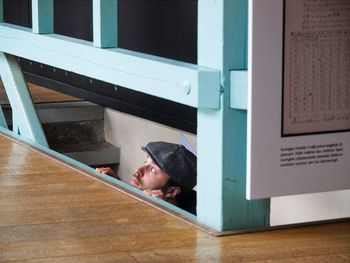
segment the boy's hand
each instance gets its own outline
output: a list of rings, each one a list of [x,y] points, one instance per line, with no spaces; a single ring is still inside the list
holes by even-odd
[[[101,168],[96,168],[96,172],[98,173],[105,174],[109,175],[119,180],[121,180],[119,176],[109,167],[99,167]]]

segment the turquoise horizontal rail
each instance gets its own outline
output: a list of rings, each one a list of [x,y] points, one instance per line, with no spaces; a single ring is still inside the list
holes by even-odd
[[[220,71],[218,70],[150,55],[140,53],[117,48],[103,49],[94,47],[92,42],[76,39],[55,34],[46,34],[42,35],[32,33],[30,29],[5,23],[0,23],[0,51],[69,71],[87,76],[149,94],[198,108],[218,109],[220,105]]]

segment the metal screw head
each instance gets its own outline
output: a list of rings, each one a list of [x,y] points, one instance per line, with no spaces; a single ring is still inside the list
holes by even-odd
[[[185,95],[189,95],[191,91],[191,84],[189,80],[185,80],[182,84],[182,88]]]

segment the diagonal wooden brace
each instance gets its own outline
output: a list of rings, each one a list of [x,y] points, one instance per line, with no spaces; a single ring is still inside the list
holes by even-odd
[[[13,119],[13,132],[17,133],[24,137],[29,139],[43,146],[48,147],[47,141],[29,93],[27,85],[19,65],[15,57],[11,55],[0,52],[0,74],[12,109]]]

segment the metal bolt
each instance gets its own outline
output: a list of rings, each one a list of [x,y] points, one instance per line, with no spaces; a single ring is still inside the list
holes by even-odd
[[[189,80],[185,80],[182,84],[182,87],[184,94],[188,95],[189,93],[190,95],[191,89],[191,84]]]

